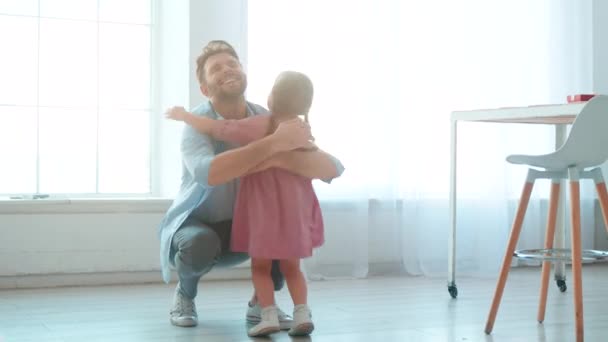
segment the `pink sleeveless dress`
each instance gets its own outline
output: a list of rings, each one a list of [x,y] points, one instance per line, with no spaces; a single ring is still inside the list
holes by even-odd
[[[310,257],[314,248],[321,246],[324,241],[324,228],[320,206],[312,185],[311,180],[278,168],[271,168],[241,178],[235,206],[231,237],[231,250],[235,252],[247,252],[252,258],[269,259],[292,259]],[[259,115],[240,120],[221,120],[222,124],[212,133],[219,140],[244,145],[264,137],[267,133],[270,122],[270,115]]]

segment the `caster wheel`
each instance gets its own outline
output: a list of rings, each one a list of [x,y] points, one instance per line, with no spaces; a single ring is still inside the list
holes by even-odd
[[[556,280],[556,284],[561,292],[566,292],[567,288],[565,280]]]
[[[448,291],[450,295],[452,298],[456,298],[458,294],[457,288],[456,285],[449,285],[448,287]]]

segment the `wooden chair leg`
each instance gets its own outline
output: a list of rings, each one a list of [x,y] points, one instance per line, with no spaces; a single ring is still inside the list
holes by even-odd
[[[572,174],[570,179],[571,223],[571,239],[572,261],[572,269],[574,293],[575,318],[576,324],[576,342],[582,342],[584,338],[583,306],[582,295],[582,258],[580,212],[580,185],[578,179],[573,179]]]
[[[553,248],[556,224],[557,212],[559,200],[560,188],[559,180],[552,182],[550,196],[550,200],[544,248],[549,249]],[[542,265],[541,280],[540,296],[537,319],[540,324],[544,321],[546,307],[547,293],[551,268],[552,262],[550,261],[543,261]]]
[[[605,228],[608,233],[608,193],[606,187],[606,185],[603,181],[601,182],[596,183],[596,189],[597,191],[603,217]]]
[[[533,190],[534,181],[526,181],[522,193],[516,214],[505,253],[493,300],[491,306],[486,325],[485,330],[487,334],[491,333],[502,296],[510,268],[513,256],[519,237],[532,190]]]

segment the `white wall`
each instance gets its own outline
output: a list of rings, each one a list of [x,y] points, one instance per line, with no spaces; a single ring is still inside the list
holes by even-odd
[[[593,5],[593,47],[593,84],[595,93],[604,94],[608,94],[608,9],[608,2],[601,0],[594,0]]]
[[[155,231],[162,214],[158,212],[154,213],[140,212],[111,212],[99,213],[81,212],[58,214],[51,213],[13,214],[5,214],[0,217],[0,223],[3,239],[0,251],[0,275],[20,275],[54,273],[72,273],[130,271],[143,271],[158,269],[158,242]]]
[[[246,64],[247,39],[246,34],[246,0],[213,1],[185,0],[174,1],[170,0],[159,0],[156,17],[161,29],[156,32],[156,47],[159,57],[155,64],[159,75],[155,106],[161,119],[165,109],[171,106],[179,105],[192,109],[206,100],[200,91],[195,73],[196,67],[196,59],[200,54],[204,45],[210,40],[221,39],[228,41],[234,46],[242,61]],[[181,162],[179,152],[179,144],[183,125],[180,123],[159,119],[154,128],[156,133],[158,154],[153,159],[154,169],[160,173],[158,177],[152,177],[159,182],[153,185],[153,192],[162,197],[173,197],[180,185]]]
[[[161,282],[159,260],[159,243],[157,237],[157,226],[171,201],[160,200],[124,200],[34,201],[0,205],[0,288],[31,287],[63,285],[103,284],[149,282]],[[396,240],[387,243],[383,236],[395,236],[396,225],[392,222],[383,222],[382,211],[374,219],[374,231],[370,233],[369,255],[371,264],[400,263],[400,242]],[[348,210],[324,206],[327,244],[345,244],[344,240],[357,225],[366,224]],[[351,264],[350,253],[335,247],[324,250],[323,261],[332,264]],[[206,279],[249,278],[248,268],[244,265],[240,268],[214,270]]]
[[[152,169],[160,173],[153,175],[152,179],[157,182],[153,184],[153,193],[165,197],[173,197],[179,186],[181,160],[178,152],[182,128],[181,124],[162,119],[164,110],[170,106],[179,105],[187,107],[189,103],[190,57],[189,45],[190,40],[189,1],[182,1],[159,0],[155,17],[158,29],[153,33],[154,41],[153,46],[158,57],[154,62],[154,67],[157,72],[153,87],[157,92],[153,98],[157,121],[153,120],[156,145],[153,150],[159,152],[153,156]]]
[[[156,228],[164,212],[170,203],[166,200],[149,200],[145,202],[128,200],[85,200],[79,201],[51,201],[0,203],[0,288],[13,287],[46,286],[50,281],[57,285],[83,283],[84,279],[76,277],[70,280],[35,278],[36,275],[52,274],[56,278],[66,274],[76,275],[97,272],[129,272],[159,270],[159,252]],[[97,280],[102,283],[113,282],[108,273]],[[161,279],[158,271],[154,277]]]
[[[0,289],[5,288],[123,283],[161,282],[159,259],[159,242],[157,236],[158,224],[170,204],[170,199],[144,200],[59,200],[0,203]],[[250,274],[245,266],[239,269],[215,269],[206,279],[247,278]]]
[[[206,98],[200,92],[197,79],[195,75],[196,65],[196,58],[200,55],[202,48],[208,41],[221,39],[226,41],[233,45],[239,56],[243,64],[246,64],[247,38],[247,0],[211,1],[204,1],[190,0],[190,44],[189,48],[190,52],[189,58],[190,64],[190,101],[189,106],[194,107]]]
[[[603,0],[593,0],[593,31],[592,35],[593,47],[593,93],[600,94],[608,94],[608,8],[608,2]],[[602,168],[605,176],[608,173],[608,163],[605,163]]]

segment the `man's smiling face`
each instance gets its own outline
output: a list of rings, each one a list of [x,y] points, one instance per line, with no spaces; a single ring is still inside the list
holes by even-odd
[[[206,61],[204,71],[205,79],[201,87],[203,94],[209,98],[231,99],[238,98],[243,96],[247,86],[247,79],[242,69],[240,62],[233,56],[228,53],[219,53],[209,57]]]

